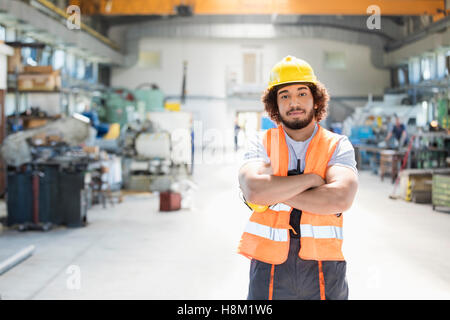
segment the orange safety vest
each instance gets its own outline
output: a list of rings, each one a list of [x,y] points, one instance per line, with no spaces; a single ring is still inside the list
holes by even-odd
[[[246,226],[239,245],[238,252],[244,256],[271,264],[281,264],[287,260],[289,249],[289,232],[292,228],[289,223],[291,207],[282,203],[270,206],[264,212],[253,212]],[[345,261],[342,253],[343,231],[343,215],[332,214],[323,215],[302,211],[300,226],[300,246],[299,257],[305,260],[328,261]],[[327,167],[339,141],[339,136],[325,129],[318,125],[318,130],[309,144],[306,154],[304,173],[314,173],[325,179]],[[271,162],[274,174],[278,176],[287,176],[289,160],[289,154],[284,132],[281,126],[277,128],[270,129],[265,133],[263,142]]]

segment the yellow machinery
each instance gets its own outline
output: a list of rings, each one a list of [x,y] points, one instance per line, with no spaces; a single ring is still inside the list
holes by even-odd
[[[379,0],[375,2],[371,0],[363,0],[359,1],[347,0],[337,1],[333,0],[311,1],[286,0],[282,1],[264,0],[172,0],[167,1],[159,0],[132,0],[70,0],[71,4],[75,4],[80,6],[82,13],[90,15],[98,14],[105,15],[174,15],[177,6],[190,7],[195,15],[271,14],[310,15],[368,15],[367,9],[375,4],[379,7],[382,15],[432,15],[435,20],[445,17],[445,0]]]

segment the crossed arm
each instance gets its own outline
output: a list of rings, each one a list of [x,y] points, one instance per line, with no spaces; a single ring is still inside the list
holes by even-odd
[[[264,205],[270,205],[282,202],[292,207],[302,210],[319,214],[334,214],[343,212],[349,209],[352,204],[357,191],[358,183],[357,176],[355,172],[349,168],[335,165],[328,168],[325,179],[325,181],[319,176],[313,173],[283,177],[273,175],[270,164],[258,161],[248,163],[242,167],[239,173],[239,182],[243,193],[248,202]]]

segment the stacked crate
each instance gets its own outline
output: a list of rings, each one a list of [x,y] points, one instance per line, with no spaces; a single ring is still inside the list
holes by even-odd
[[[400,172],[400,182],[399,186],[400,190],[400,197],[407,201],[411,201],[417,203],[432,203],[433,181],[435,175],[443,175],[450,174],[450,169],[444,168],[446,169],[410,169],[404,170]]]
[[[450,174],[434,174],[432,181],[432,199],[433,211],[438,207],[443,207],[448,210],[450,210]]]

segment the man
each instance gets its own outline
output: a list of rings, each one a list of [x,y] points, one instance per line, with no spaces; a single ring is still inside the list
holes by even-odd
[[[399,148],[400,147],[404,146],[407,142],[407,134],[405,126],[402,122],[401,124],[399,117],[396,115],[394,115],[395,119],[395,124],[392,129],[393,130],[390,130],[384,141],[389,142],[389,141],[393,135],[398,143]]]
[[[240,125],[239,127],[238,119],[235,120],[234,133],[234,143],[235,149],[234,147],[235,153],[238,149],[238,139],[239,133],[241,129]]]
[[[254,210],[241,238],[238,252],[251,259],[248,299],[347,299],[346,263],[341,251],[342,242],[343,212],[350,208],[357,190],[357,174],[353,148],[347,138],[324,129],[317,123],[325,118],[329,97],[325,88],[316,78],[310,65],[306,62],[288,55],[272,68],[269,85],[262,98],[267,114],[278,124],[277,128],[267,130],[261,140],[251,143],[239,172],[239,183],[246,201]]]

